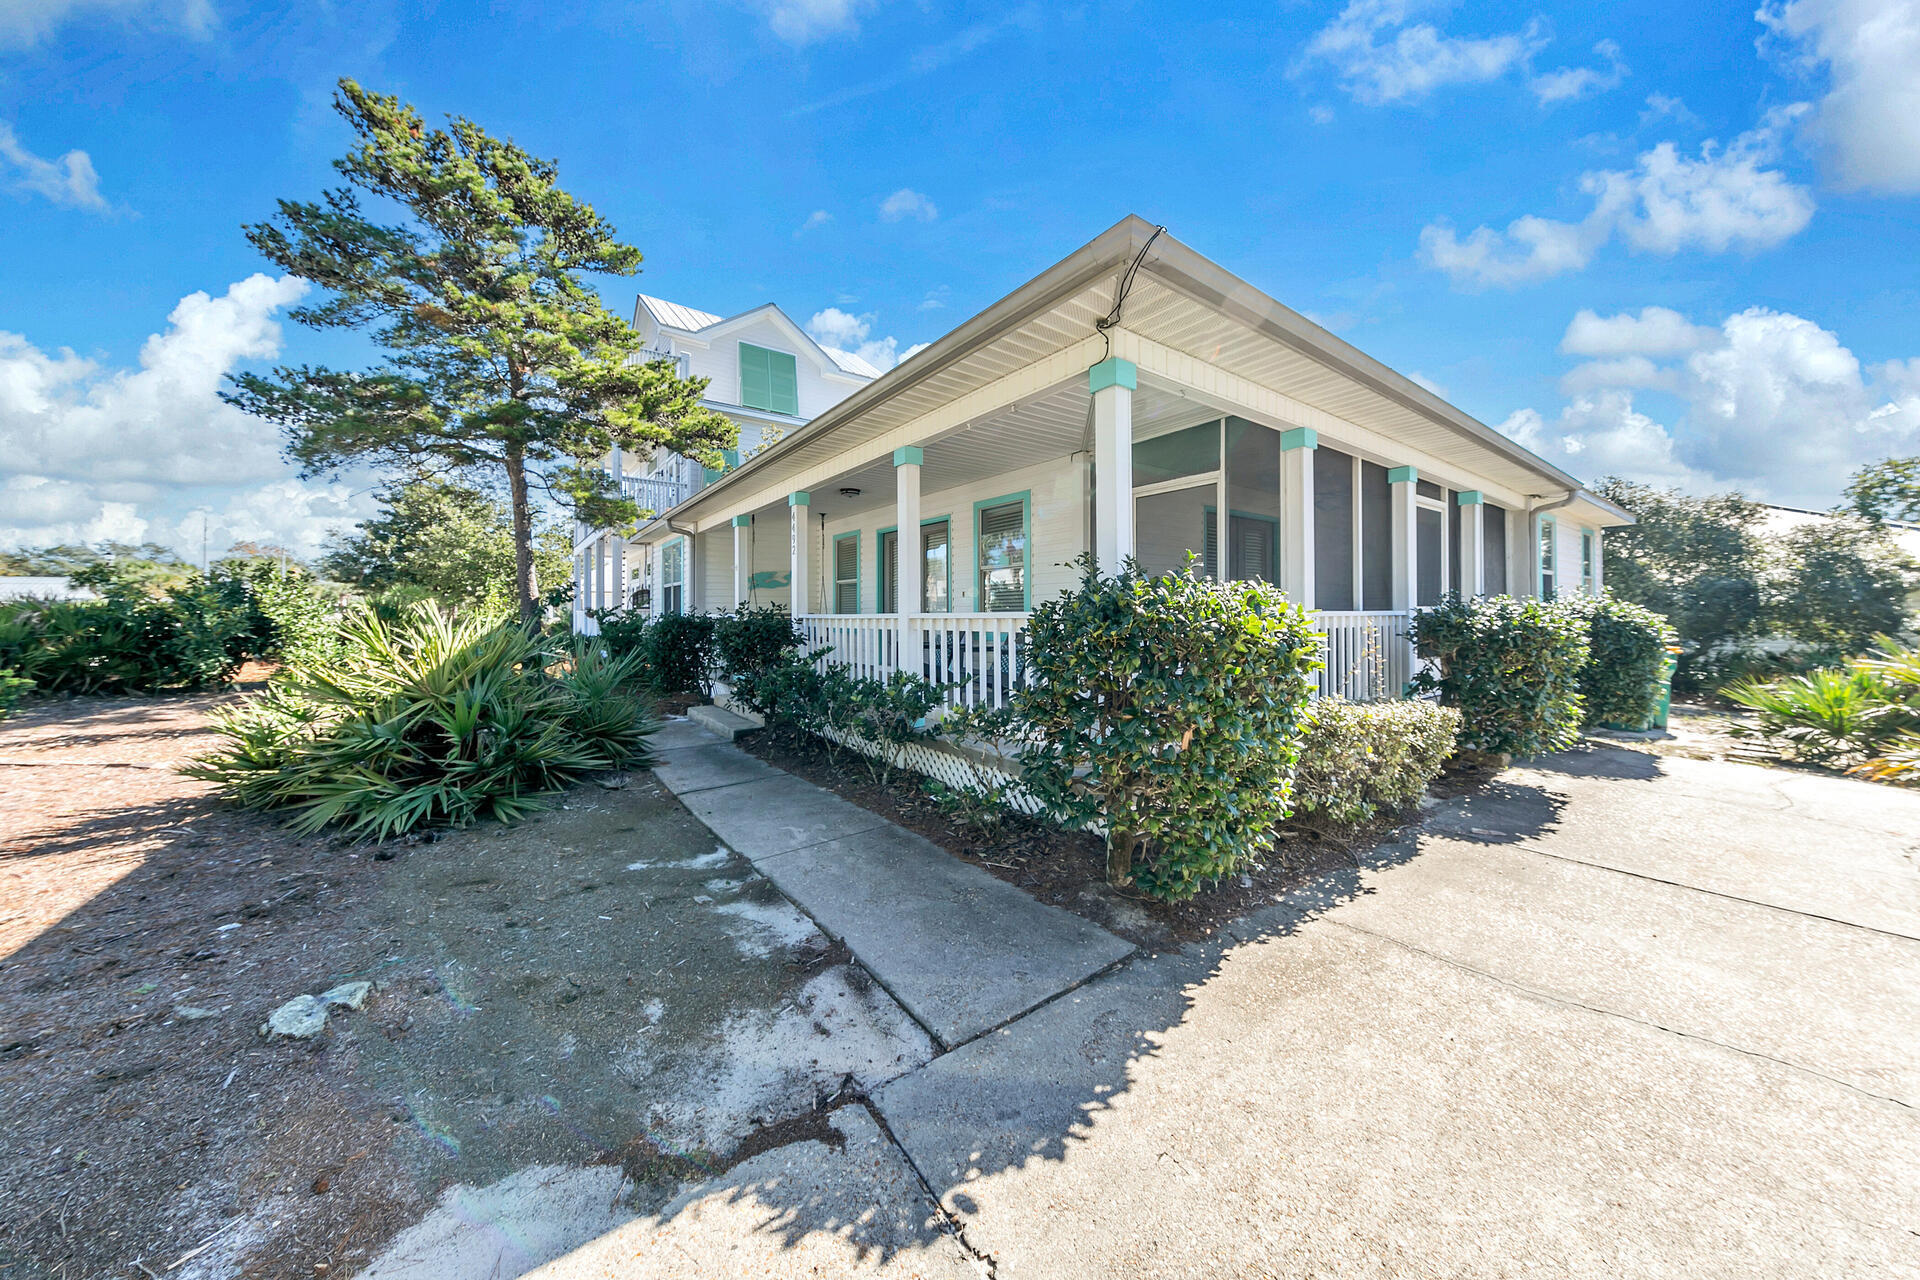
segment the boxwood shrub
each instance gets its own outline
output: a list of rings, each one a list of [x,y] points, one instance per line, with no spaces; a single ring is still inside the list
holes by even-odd
[[[715,622],[714,655],[720,674],[732,685],[751,680],[778,664],[786,661],[798,653],[803,640],[786,609],[777,604],[759,608],[743,608],[732,614],[719,617]]]
[[[1294,823],[1319,831],[1352,831],[1382,814],[1402,811],[1417,801],[1453,751],[1461,723],[1460,711],[1426,700],[1413,700],[1363,704],[1323,697],[1308,708],[1293,789]]]
[[[1503,596],[1466,600],[1454,596],[1416,616],[1412,633],[1418,655],[1433,665],[1414,676],[1415,692],[1437,692],[1441,702],[1462,712],[1460,745],[1483,752],[1524,757],[1573,745],[1585,716],[1579,681],[1589,655],[1586,618],[1577,611],[1554,603]]]
[[[1662,670],[1678,636],[1662,614],[1607,594],[1597,597],[1576,597],[1561,604],[1587,621],[1589,655],[1578,677],[1588,723],[1635,730],[1651,722],[1659,707]]]
[[[717,618],[711,615],[684,613],[665,614],[655,619],[634,611],[607,611],[594,614],[600,628],[600,639],[610,653],[619,656],[633,655],[642,680],[652,693],[667,697],[696,694],[710,700],[715,665]]]
[[[1182,900],[1262,854],[1287,811],[1302,718],[1320,661],[1318,641],[1305,612],[1267,583],[1206,581],[1189,572],[1149,577],[1130,563],[1118,577],[1103,575],[1087,562],[1080,587],[1035,609],[1030,620],[1029,684],[1013,693],[1012,708],[1027,738],[1023,784],[1058,820],[1071,827],[1106,826],[1109,879],[1166,900]]]

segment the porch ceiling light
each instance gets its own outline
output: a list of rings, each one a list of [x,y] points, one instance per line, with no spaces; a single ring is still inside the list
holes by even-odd
[[[862,490],[856,487],[843,487],[839,489],[840,496],[851,498],[857,497],[861,494]]]

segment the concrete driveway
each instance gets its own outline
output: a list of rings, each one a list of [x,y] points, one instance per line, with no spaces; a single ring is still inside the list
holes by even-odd
[[[712,1258],[728,1274],[813,1273],[992,1274],[998,1277],[1221,1276],[1920,1276],[1920,795],[1835,778],[1603,748],[1564,754],[1505,774],[1490,792],[1438,808],[1416,833],[1272,906],[1218,946],[1136,958],[885,1086],[841,1142],[795,1144],[739,1166],[722,1186],[614,1232],[550,1267],[551,1276],[685,1274],[689,1258]],[[862,1233],[848,1196],[856,1186],[875,1211],[912,1229]]]

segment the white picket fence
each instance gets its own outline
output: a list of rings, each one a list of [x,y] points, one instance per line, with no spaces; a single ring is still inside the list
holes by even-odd
[[[1362,703],[1400,698],[1412,676],[1413,656],[1409,633],[1410,616],[1403,612],[1319,612],[1310,615],[1325,644],[1325,667],[1317,674],[1319,694]]]

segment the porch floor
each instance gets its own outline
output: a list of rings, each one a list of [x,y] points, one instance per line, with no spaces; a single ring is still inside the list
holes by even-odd
[[[748,754],[689,721],[674,721],[654,740],[661,757],[655,775],[726,844],[746,857],[830,936],[840,941],[945,1049],[972,1040],[1076,986],[1130,954],[1132,945],[1074,914],[1039,902],[1017,888],[953,857],[927,840]]]

